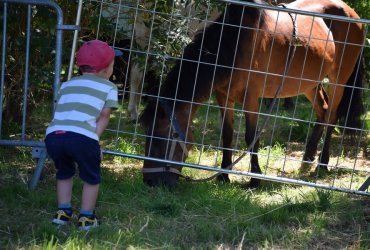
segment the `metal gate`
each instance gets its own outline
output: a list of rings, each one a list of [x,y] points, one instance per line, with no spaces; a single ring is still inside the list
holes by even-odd
[[[134,116],[133,123],[129,123],[128,101],[136,100],[136,108],[140,114],[146,104],[146,99],[157,95],[146,91],[145,84],[149,83],[152,77],[150,69],[159,70],[158,80],[161,84],[166,77],[171,61],[182,57],[182,49],[191,39],[197,26],[203,28],[214,22],[213,15],[224,8],[224,4],[238,4],[250,7],[292,13],[293,18],[296,14],[339,21],[364,23],[366,27],[370,24],[370,20],[355,20],[338,16],[321,14],[283,8],[270,5],[263,5],[238,1],[212,1],[217,7],[204,6],[200,10],[188,5],[180,6],[185,1],[170,1],[184,9],[178,8],[170,13],[165,13],[158,9],[157,1],[118,1],[92,0],[88,2],[98,4],[102,10],[99,19],[115,20],[111,40],[117,48],[116,33],[124,31],[130,41],[130,46],[119,48],[128,53],[125,59],[128,65],[122,71],[127,72],[121,81],[124,86],[121,90],[121,109],[115,115],[106,132],[108,140],[103,141],[104,153],[119,157],[127,157],[142,160],[148,160],[202,170],[202,175],[208,177],[211,172],[229,173],[238,178],[251,177],[266,180],[333,190],[369,196],[368,192],[370,167],[369,160],[369,122],[364,122],[362,128],[358,129],[359,136],[353,147],[349,146],[345,138],[341,138],[341,126],[337,130],[336,147],[328,165],[331,172],[329,180],[322,180],[311,171],[311,175],[296,173],[302,163],[302,153],[307,143],[309,130],[315,123],[313,109],[305,109],[306,115],[301,116],[301,109],[311,105],[298,97],[294,101],[293,111],[289,112],[281,111],[280,98],[271,113],[261,103],[259,111],[259,127],[266,123],[261,135],[262,147],[258,154],[263,166],[263,174],[255,174],[250,171],[249,156],[244,157],[234,166],[234,170],[219,169],[219,166],[223,148],[220,127],[218,106],[213,97],[203,103],[193,103],[201,107],[193,122],[192,128],[198,132],[194,141],[189,141],[194,147],[186,163],[168,159],[145,157],[144,152],[144,144],[148,136],[139,122],[139,116]],[[234,160],[249,152],[245,150],[243,119],[244,110],[239,106],[234,108],[235,129],[234,145],[229,150],[233,152]],[[0,145],[18,145],[36,147],[36,151],[41,151],[42,156],[46,155],[42,142],[25,140],[23,136],[21,140],[0,140]],[[370,94],[368,81],[363,88],[365,103],[365,112],[369,113]],[[5,5],[11,3],[45,4],[55,7],[50,1],[2,1]],[[57,90],[59,82],[60,51],[56,55],[56,78],[53,89]],[[36,185],[43,166],[44,157],[40,157],[32,186]],[[58,33],[65,29],[61,13],[58,19]],[[179,24],[186,28],[186,34],[179,35],[175,32]],[[176,47],[179,39],[183,46],[177,51],[171,51],[169,47]],[[369,44],[365,42],[361,53],[369,53]],[[169,38],[161,45],[159,36],[164,34]],[[139,86],[133,87],[134,74],[142,74],[134,80],[139,82]],[[62,41],[57,39],[57,51],[59,51],[58,45]],[[349,178],[341,178],[344,172]],[[101,29],[99,20],[97,31]],[[162,32],[158,24],[163,24]],[[2,89],[4,79],[2,71]],[[277,135],[284,130],[284,135]],[[369,37],[367,28],[365,34]],[[4,51],[2,61],[4,66]],[[369,120],[369,114],[364,118]]]
[[[192,122],[191,128],[198,132],[197,137],[194,141],[185,141],[193,146],[193,150],[186,162],[176,161],[169,158],[154,158],[145,156],[143,146],[148,138],[156,139],[154,135],[148,137],[139,121],[139,116],[132,116],[131,98],[135,98],[137,103],[136,108],[139,114],[147,104],[146,99],[157,95],[146,91],[146,85],[151,83],[152,76],[150,71],[154,64],[159,67],[158,82],[163,83],[166,77],[168,62],[175,59],[181,60],[183,47],[176,53],[167,48],[177,41],[170,40],[178,28],[176,22],[185,26],[188,32],[184,37],[177,37],[184,40],[184,47],[192,39],[194,26],[202,29],[213,22],[214,9],[211,5],[197,6],[200,10],[189,5],[181,6],[184,1],[171,1],[174,7],[170,13],[163,13],[157,1],[107,1],[91,0],[90,2],[98,3],[102,9],[107,8],[116,20],[123,15],[131,17],[131,26],[128,27],[128,39],[132,40],[130,48],[120,48],[130,53],[127,59],[129,70],[123,69],[128,72],[123,82],[126,87],[122,90],[122,111],[116,113],[117,124],[110,125],[106,132],[112,136],[113,141],[106,143],[105,153],[120,157],[127,157],[203,170],[199,172],[208,177],[213,172],[233,174],[239,179],[245,176],[266,180],[333,190],[364,195],[370,195],[368,191],[369,182],[370,164],[368,159],[369,149],[369,112],[368,108],[370,95],[368,80],[364,84],[365,120],[357,131],[359,136],[351,145],[346,138],[342,137],[341,131],[347,127],[340,126],[336,129],[335,148],[332,153],[328,167],[331,173],[329,179],[323,180],[318,177],[312,169],[305,173],[302,164],[302,153],[308,140],[308,134],[315,122],[314,109],[306,109],[307,115],[301,116],[301,109],[311,105],[300,96],[294,99],[293,111],[284,111],[279,103],[284,101],[278,98],[275,108],[270,112],[264,108],[262,100],[259,111],[259,126],[261,130],[265,120],[269,119],[261,134],[263,145],[258,154],[263,163],[263,174],[255,174],[250,171],[250,159],[247,155],[235,165],[233,171],[219,168],[223,148],[218,113],[218,106],[213,97],[204,103],[192,103],[201,107]],[[328,14],[313,13],[305,11],[289,9],[271,5],[262,5],[248,2],[247,1],[212,1],[222,13],[222,4],[238,4],[250,7],[281,12],[290,12],[293,19],[298,15],[306,15],[331,21],[340,21],[354,23],[361,23],[368,27],[370,21],[362,19],[356,20]],[[250,151],[245,151],[243,117],[244,111],[238,106],[234,108],[235,116],[235,129],[234,143],[232,149],[234,160]],[[362,54],[369,54],[369,39],[366,39],[362,47]],[[168,36],[163,45],[159,43],[160,30]],[[168,151],[174,141],[168,140]],[[345,172],[350,178],[342,178]],[[324,80],[322,85],[327,86],[328,82]],[[285,135],[279,135],[280,131],[284,131]],[[368,28],[365,35],[369,38]],[[129,119],[133,120],[133,124],[128,123]]]
[[[30,189],[34,189],[40,177],[47,154],[45,149],[45,145],[42,141],[30,138],[30,136],[26,134],[26,127],[29,125],[26,123],[27,111],[27,91],[29,87],[29,77],[30,79],[29,70],[30,52],[32,49],[31,41],[32,21],[32,14],[38,7],[43,6],[56,12],[56,25],[55,60],[55,75],[53,85],[54,104],[56,101],[56,97],[60,82],[63,30],[75,30],[79,27],[72,25],[65,25],[63,22],[63,13],[60,7],[56,3],[47,0],[43,1],[37,0],[0,0],[0,4],[2,4],[3,10],[2,17],[3,25],[2,29],[1,68],[0,107],[0,145],[9,146],[19,146],[32,147],[32,156],[37,159],[37,165],[33,176],[30,183]],[[4,102],[3,103],[6,84],[5,73],[7,63],[7,43],[8,14],[8,10],[13,5],[18,5],[27,8],[27,25],[25,37],[26,43],[24,77],[23,79],[24,83],[24,88],[22,116],[22,121],[20,125],[21,130],[14,139],[10,138],[5,138],[2,134],[2,125],[6,123],[3,119]]]

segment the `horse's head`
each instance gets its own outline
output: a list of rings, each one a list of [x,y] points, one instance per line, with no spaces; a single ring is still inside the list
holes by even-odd
[[[186,158],[191,145],[188,143],[191,139],[191,132],[188,125],[189,111],[181,111],[174,109],[174,102],[165,100],[160,98],[159,102],[155,101],[150,101],[141,116],[141,121],[146,129],[145,157],[155,158],[155,161],[151,160],[144,160],[143,171],[143,181],[150,186],[158,186],[163,185],[170,188],[175,188],[180,175],[182,167],[171,163],[172,161],[179,162],[184,161]]]

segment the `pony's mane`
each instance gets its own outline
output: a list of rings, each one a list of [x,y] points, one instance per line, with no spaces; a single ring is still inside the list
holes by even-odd
[[[259,9],[246,7],[243,12],[243,5],[232,5],[227,6],[226,11],[219,16],[216,21],[207,27],[204,32],[197,33],[193,40],[185,49],[181,60],[177,61],[175,66],[169,73],[164,83],[160,96],[171,98],[178,100],[184,100],[188,101],[193,99],[200,102],[209,97],[212,86],[213,78],[218,80],[228,78],[231,74],[231,68],[237,59],[240,55],[239,51],[235,56],[235,51],[237,48],[240,30],[244,16],[248,18],[253,18],[259,13]]]
[[[186,46],[181,59],[178,59],[175,65],[168,74],[161,88],[159,96],[164,97],[168,100],[176,100],[176,108],[189,101],[202,102],[210,97],[213,82],[221,82],[231,76],[231,68],[242,54],[241,50],[236,51],[241,43],[243,46],[247,45],[239,40],[244,39],[240,35],[245,17],[252,22],[253,20],[257,23],[262,12],[260,9],[251,7],[234,4],[229,4],[220,16],[202,32],[196,34],[192,42]],[[146,107],[142,115],[146,121],[145,116],[154,114],[153,103],[149,102]],[[247,2],[261,3],[265,3],[262,1],[256,0]],[[249,33],[244,30],[243,33]]]

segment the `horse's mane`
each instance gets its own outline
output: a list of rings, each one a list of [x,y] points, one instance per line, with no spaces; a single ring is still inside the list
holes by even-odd
[[[241,55],[242,50],[236,51],[240,45],[246,46],[246,44],[240,41],[244,38],[240,34],[242,30],[241,25],[243,25],[244,19],[253,20],[257,23],[262,11],[256,8],[234,4],[229,4],[220,16],[202,32],[196,34],[191,43],[186,46],[181,59],[178,59],[175,65],[168,74],[161,88],[159,96],[167,98],[172,100],[176,100],[176,107],[182,104],[181,100],[186,101],[204,102],[211,94],[213,81],[218,82],[229,78],[232,72],[231,68]],[[145,116],[152,116],[154,112],[154,104],[149,102],[142,115],[146,121]],[[247,2],[262,3],[264,2],[256,0]],[[243,34],[250,33],[243,30]]]

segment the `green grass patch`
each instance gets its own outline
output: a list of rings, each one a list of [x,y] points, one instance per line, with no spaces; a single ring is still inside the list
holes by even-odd
[[[204,183],[190,183],[181,180],[176,191],[163,188],[150,188],[143,184],[140,168],[116,164],[113,159],[106,161],[103,168],[101,188],[97,206],[97,214],[101,221],[100,227],[89,232],[77,231],[75,219],[71,225],[56,227],[50,223],[56,208],[54,167],[50,162],[46,164],[43,177],[35,191],[28,191],[27,182],[31,176],[34,162],[30,161],[28,149],[16,148],[0,148],[3,156],[5,152],[9,157],[1,157],[0,166],[0,214],[2,219],[0,223],[0,245],[2,249],[234,249],[263,248],[286,249],[309,249],[321,246],[325,248],[345,248],[366,249],[370,247],[368,222],[369,218],[370,206],[366,198],[330,191],[317,190],[312,188],[278,184],[265,185],[260,189],[251,191],[236,182],[229,184],[219,184],[213,181]],[[78,213],[82,184],[76,177],[74,187],[73,204],[75,213]],[[195,176],[197,171],[191,170]]]

